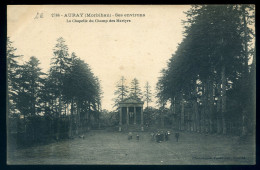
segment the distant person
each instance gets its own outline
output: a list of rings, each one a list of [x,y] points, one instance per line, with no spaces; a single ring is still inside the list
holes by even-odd
[[[128,135],[128,140],[131,140],[132,138],[132,132],[129,132]]]
[[[155,133],[153,131],[151,134],[151,140],[154,140],[155,138]]]
[[[176,132],[175,135],[176,140],[178,143],[179,137],[180,136],[178,132]]]
[[[83,133],[83,135],[79,135],[79,139],[80,138],[84,139],[85,138],[84,135]]]
[[[160,140],[160,132],[158,131],[155,136],[156,140],[156,142],[158,142],[159,144]]]
[[[136,138],[139,142],[139,135],[137,133]]]
[[[167,140],[169,140],[170,136],[170,131],[165,132],[167,133]]]
[[[160,143],[164,140],[164,135],[163,131],[158,131],[156,135],[156,140],[159,144]]]
[[[168,132],[166,130],[164,137],[165,135],[165,141],[168,141]]]
[[[161,133],[160,137],[161,141],[164,141],[165,139],[165,135],[163,131],[161,131],[160,135]]]

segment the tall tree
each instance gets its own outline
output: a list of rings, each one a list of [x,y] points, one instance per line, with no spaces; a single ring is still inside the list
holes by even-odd
[[[147,106],[147,109],[149,105],[148,104],[153,101],[152,100],[151,85],[150,87],[149,82],[146,82],[145,86],[144,89],[145,87],[144,94],[144,98],[146,102]]]
[[[65,74],[67,70],[68,69],[69,69],[71,62],[71,60],[69,56],[68,49],[67,45],[65,44],[65,40],[61,37],[57,39],[57,43],[54,48],[53,51],[54,58],[53,56],[50,70],[50,76],[53,82],[53,86],[55,87],[55,94],[58,99],[58,110],[57,114],[58,118],[61,114],[62,110],[62,99],[63,95],[62,93],[64,86]]]
[[[219,132],[227,133],[227,121],[230,127],[237,117],[240,117],[240,113],[235,112],[231,104],[242,99],[234,95],[238,90],[237,85],[246,84],[241,82],[241,77],[243,70],[247,70],[246,65],[247,61],[244,56],[243,51],[247,51],[245,47],[249,39],[245,39],[245,23],[241,6],[235,5],[194,5],[187,13],[187,20],[184,21],[185,27],[185,37],[175,53],[169,61],[166,69],[162,73],[157,85],[159,91],[158,96],[161,101],[171,100],[175,103],[182,103],[176,101],[182,99],[178,97],[179,92],[183,94],[185,99],[189,104],[189,100],[194,100],[193,104],[195,109],[198,114],[193,116],[193,121],[198,118],[201,121],[196,121],[200,130],[213,132],[213,125],[217,124]],[[213,122],[216,117],[221,121]],[[195,107],[198,101],[199,107]],[[227,119],[232,120],[228,122]],[[217,110],[215,107],[217,104]]]
[[[242,80],[241,78],[241,83],[244,85],[239,87],[242,94],[241,99],[239,103],[244,109],[241,116],[242,124],[243,124],[242,131],[242,135],[245,135],[247,132],[247,128],[249,127],[245,126],[250,123],[246,121],[253,121],[252,119],[250,120],[249,117],[253,117],[247,114],[253,111],[249,108],[249,103],[252,103],[252,98],[251,93],[248,93],[248,89],[251,87],[252,79],[250,79],[250,75],[249,62],[254,56],[254,48],[255,42],[253,41],[255,36],[253,28],[254,28],[255,18],[254,19],[255,12],[254,5],[247,5],[249,4],[245,5],[238,6],[241,18],[241,27],[240,29],[241,35],[243,42],[243,53],[242,57],[244,61],[243,62],[243,70],[241,74]]]
[[[101,107],[102,90],[99,79],[93,73],[89,65],[78,57],[73,53],[69,57],[68,48],[63,38],[58,38],[57,43],[53,51],[53,56],[50,69],[47,75],[43,73],[39,67],[39,60],[35,57],[31,57],[30,60],[22,65],[18,65],[17,59],[19,56],[15,55],[15,48],[12,47],[12,43],[8,39],[7,43],[8,75],[8,100],[10,109],[9,110],[10,115],[14,113],[18,113],[23,114],[29,124],[30,130],[29,135],[32,134],[33,142],[39,128],[35,128],[40,125],[36,122],[47,121],[48,123],[40,126],[47,125],[46,130],[49,136],[58,139],[64,137],[67,127],[69,136],[73,135],[73,130],[72,126],[76,126],[76,133],[83,133],[86,127],[90,125],[90,116],[94,117],[97,121]],[[44,119],[36,115],[45,115]],[[68,117],[70,118],[68,122]]]
[[[71,124],[74,117],[74,110],[75,112],[75,117],[77,124],[77,133],[79,133],[79,129],[83,127],[83,123],[87,124],[89,127],[90,115],[98,119],[98,115],[101,103],[101,96],[102,92],[101,90],[100,83],[97,77],[95,77],[90,68],[89,65],[79,58],[77,57],[75,53],[72,53],[72,63],[71,67],[67,71],[65,77],[64,86],[63,90],[64,98],[66,101],[71,103],[71,110],[70,114],[71,116]]]
[[[19,68],[20,77],[18,81],[17,79],[17,83],[19,87],[19,89],[16,100],[17,106],[17,108],[24,117],[24,120],[30,121],[30,125],[29,126],[32,133],[32,140],[35,141],[36,137],[35,127],[37,126],[37,122],[36,122],[38,114],[42,113],[42,106],[40,102],[40,96],[41,98],[40,91],[41,87],[42,89],[43,83],[41,76],[43,75],[40,68],[39,67],[39,61],[36,57],[32,56],[28,62],[27,62]]]
[[[36,57],[32,56],[29,61],[24,64],[19,71],[21,76],[20,75],[20,79],[16,81],[19,85],[19,89],[17,100],[18,105],[18,109],[25,115],[31,116],[35,116],[39,114],[41,111],[41,107],[42,107],[40,102],[40,89],[41,89],[43,85],[43,81],[41,77],[43,74],[40,69],[39,66],[39,61]]]
[[[114,107],[117,107],[118,106],[118,102],[122,101],[123,100],[127,97],[129,92],[128,87],[126,84],[126,80],[123,75],[118,83],[117,81],[116,89],[114,93],[115,97],[116,96],[114,100],[115,104],[114,103]]]
[[[63,91],[64,87],[65,75],[66,71],[70,68],[71,60],[69,56],[68,49],[67,45],[65,44],[65,40],[61,37],[57,39],[57,43],[54,48],[53,51],[53,56],[49,75],[52,85],[51,84],[54,93],[53,94],[55,99],[53,100],[55,107],[55,115],[57,122],[56,139],[59,139],[60,125],[60,120],[58,119],[61,115],[63,110],[64,105],[63,104],[64,99],[63,98],[64,96]]]
[[[135,78],[131,81],[130,90],[130,94],[129,96],[134,98],[136,99],[140,99],[142,98],[142,94],[141,89],[139,83],[139,81]]]
[[[10,116],[16,113],[16,106],[15,99],[17,96],[18,88],[17,81],[19,78],[19,74],[17,71],[20,67],[17,60],[21,55],[14,54],[16,53],[16,48],[13,47],[12,42],[9,37],[7,37],[7,41],[6,45],[7,45],[6,51],[7,63],[7,87],[8,91],[7,98],[8,106],[7,104],[8,114],[9,112],[8,116]]]

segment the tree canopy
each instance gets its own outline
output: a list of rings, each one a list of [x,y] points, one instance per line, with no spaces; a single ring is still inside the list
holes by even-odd
[[[248,94],[248,87],[238,90],[240,85],[251,83],[246,77],[249,72],[248,63],[253,47],[249,45],[254,37],[253,30],[248,26],[253,24],[254,12],[252,6],[244,5],[194,5],[186,14],[188,19],[183,22],[185,28],[183,41],[179,45],[177,51],[172,56],[168,63],[167,68],[163,69],[157,85],[157,95],[160,103],[170,101],[176,106],[174,102],[182,101],[179,103],[188,107],[188,103],[193,101],[193,109],[196,109],[198,104],[200,114],[198,119],[203,119],[198,121],[202,122],[197,126],[203,126],[204,130],[212,129],[213,124],[213,120],[219,119],[218,126],[222,125],[222,132],[226,134],[226,119],[232,119],[233,123],[240,120],[234,118],[235,114],[245,116],[240,111],[244,110],[243,106],[248,105],[248,101],[241,103],[242,99],[242,95]],[[242,106],[239,112],[233,110],[234,106]],[[185,120],[184,115],[180,115],[179,118],[183,123]],[[190,123],[192,115],[187,115]],[[185,114],[183,110],[177,114]],[[220,126],[217,131],[220,131]],[[195,113],[198,111],[192,111]]]

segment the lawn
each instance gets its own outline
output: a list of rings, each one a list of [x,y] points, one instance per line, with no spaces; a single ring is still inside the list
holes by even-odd
[[[237,137],[230,137],[218,135],[207,135],[194,133],[182,132],[180,134],[179,142],[176,142],[173,135],[170,136],[170,140],[159,143],[151,140],[150,132],[139,132],[140,140],[136,140],[135,136],[137,132],[133,132],[134,138],[128,141],[126,132],[110,132],[103,130],[97,130],[86,133],[84,139],[78,138],[56,142],[46,145],[36,146],[11,152],[8,153],[8,163],[11,164],[142,164],[146,165],[155,164],[161,165],[206,164],[254,164],[255,156],[255,149],[253,139],[242,141]]]

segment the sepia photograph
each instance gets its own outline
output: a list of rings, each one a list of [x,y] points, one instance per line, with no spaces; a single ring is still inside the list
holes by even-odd
[[[256,165],[256,69],[255,4],[233,4],[213,5],[201,4],[199,5],[7,5],[7,31],[6,52],[7,78],[6,105],[7,165],[13,165]]]

